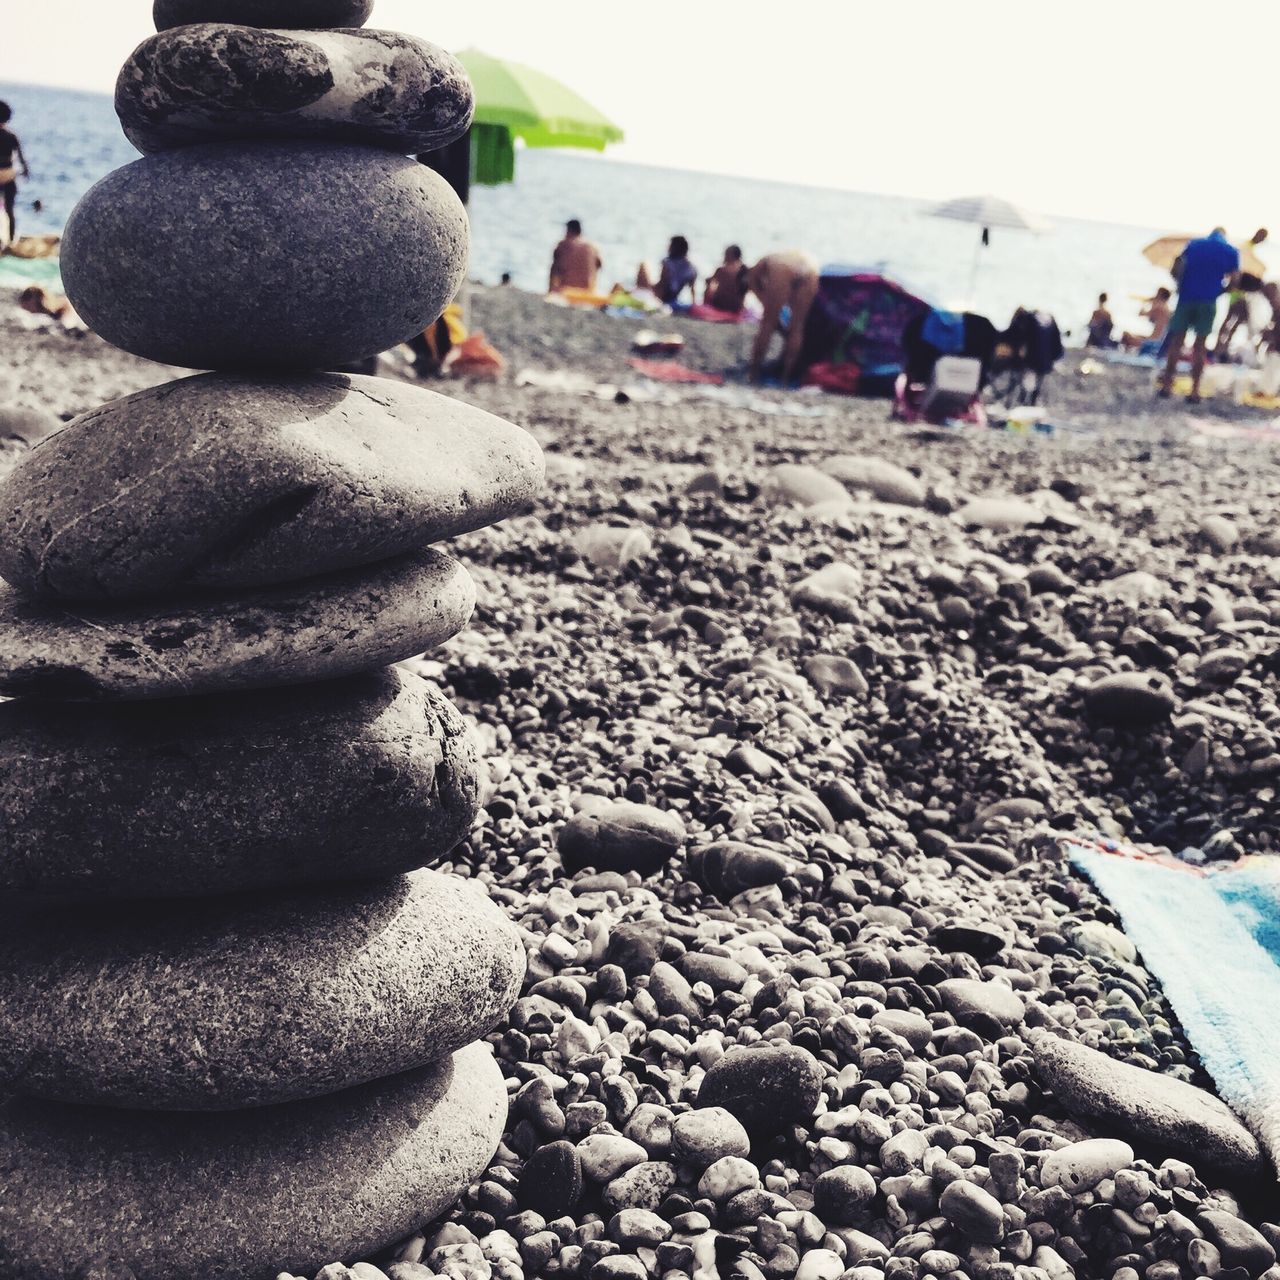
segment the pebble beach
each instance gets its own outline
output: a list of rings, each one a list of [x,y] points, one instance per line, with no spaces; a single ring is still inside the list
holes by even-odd
[[[496,1155],[441,1222],[393,1247],[326,1265],[316,1279],[836,1280],[1280,1278],[1274,1174],[1254,1138],[1216,1097],[1161,990],[1104,900],[1065,861],[1064,838],[1090,834],[1154,844],[1210,861],[1277,850],[1279,541],[1273,525],[1280,478],[1269,441],[1206,437],[1181,401],[1156,405],[1143,371],[1069,361],[1049,387],[1050,435],[895,426],[884,402],[749,391],[735,379],[749,334],[669,319],[651,326],[682,333],[687,367],[731,372],[730,396],[640,385],[626,363],[636,324],[558,308],[511,289],[472,290],[471,318],[509,362],[499,379],[431,386],[529,430],[546,453],[548,484],[534,511],[449,542],[478,587],[471,626],[399,670],[430,681],[470,722],[482,749],[480,816],[438,869],[473,881],[518,929],[528,967],[513,1008],[488,1035],[511,1105]],[[0,308],[0,340],[11,354],[5,402],[47,425],[180,374],[34,320]],[[127,1277],[110,1259],[83,1258],[84,1280]],[[1196,410],[1220,425],[1259,420],[1230,405]],[[21,424],[2,445],[1,465],[23,453]],[[359,1134],[347,1134],[337,1160],[360,1162]],[[394,355],[381,372],[411,376]]]

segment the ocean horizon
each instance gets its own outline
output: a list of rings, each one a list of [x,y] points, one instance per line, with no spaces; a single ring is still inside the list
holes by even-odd
[[[604,257],[603,286],[633,281],[639,262],[657,263],[671,234],[689,239],[692,259],[704,276],[716,267],[727,244],[740,244],[748,261],[782,247],[808,249],[824,264],[847,264],[883,271],[938,305],[972,308],[1003,326],[1017,305],[1049,310],[1064,330],[1080,335],[1100,292],[1108,292],[1118,325],[1136,324],[1139,300],[1168,278],[1141,258],[1141,248],[1163,231],[1155,228],[1053,217],[1053,231],[1042,235],[993,228],[990,247],[979,248],[979,227],[927,216],[931,201],[918,198],[673,168],[568,152],[521,150],[514,184],[473,188],[469,211],[472,224],[471,279],[494,284],[507,272],[517,288],[545,289],[550,253],[567,219],[577,217]],[[20,185],[19,231],[60,232],[80,195],[108,172],[139,157],[120,131],[109,94],[0,82],[0,95],[15,108],[14,128],[24,143],[33,177]]]

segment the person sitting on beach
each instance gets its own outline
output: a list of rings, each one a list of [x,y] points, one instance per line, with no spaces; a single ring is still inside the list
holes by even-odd
[[[785,332],[785,342],[782,369],[782,382],[790,384],[796,373],[803,343],[806,319],[818,292],[820,273],[818,261],[805,251],[779,251],[762,257],[748,272],[746,287],[759,298],[763,311],[750,356],[749,375],[752,382],[759,382],[770,343],[775,332]],[[790,310],[787,328],[783,329],[784,309]]]
[[[1241,269],[1234,274],[1228,286],[1228,308],[1220,326],[1214,353],[1219,360],[1228,354],[1231,342],[1243,323],[1250,338],[1254,336],[1251,307],[1252,296],[1261,292],[1263,281],[1256,273]],[[1245,252],[1255,249],[1269,238],[1267,228],[1259,228],[1242,247],[1242,260]]]
[[[70,332],[84,331],[86,327],[67,298],[42,286],[33,284],[24,289],[19,296],[18,303],[21,309],[29,313],[54,319],[65,329]]]
[[[557,245],[554,251],[550,270],[548,292],[555,293],[567,288],[581,289],[590,292],[595,292],[598,273],[602,266],[600,251],[595,244],[584,238],[580,221],[573,219],[566,222],[566,235]]]
[[[646,265],[642,263],[637,271],[636,290],[649,289],[664,305],[671,306],[676,304],[685,290],[689,290],[690,302],[696,301],[695,288],[699,273],[688,257],[689,245],[685,236],[676,235],[670,239],[667,257],[662,261],[657,281],[652,281]]]
[[[736,244],[726,247],[722,264],[707,278],[704,295],[704,303],[717,311],[733,315],[740,313],[744,307],[748,291],[747,280],[748,272],[744,262],[741,248]]]
[[[0,101],[0,195],[8,225],[7,244],[11,244],[16,238],[16,221],[17,177],[20,169],[23,178],[29,177],[29,170],[19,139],[8,126],[12,118],[12,110],[8,103]]]
[[[1151,327],[1151,333],[1145,336],[1127,332],[1122,335],[1122,344],[1126,351],[1138,351],[1144,354],[1154,354],[1158,349],[1166,334],[1172,313],[1171,300],[1172,294],[1169,288],[1160,286],[1153,297],[1147,300],[1140,313],[1140,317],[1149,320]]]
[[[1226,283],[1239,269],[1240,257],[1238,250],[1228,241],[1224,229],[1218,226],[1208,236],[1190,240],[1175,266],[1178,283],[1177,303],[1169,323],[1169,344],[1165,367],[1158,384],[1157,395],[1164,398],[1169,396],[1186,334],[1193,332],[1192,380],[1188,403],[1200,403],[1200,385],[1207,354],[1208,337],[1215,325],[1218,296],[1222,293]]]
[[[1105,292],[1099,295],[1098,303],[1089,320],[1087,328],[1086,347],[1105,349],[1115,347],[1115,342],[1113,336],[1114,320],[1107,306],[1108,296]]]

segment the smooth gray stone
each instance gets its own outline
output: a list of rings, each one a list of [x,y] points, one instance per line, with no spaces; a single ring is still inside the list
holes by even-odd
[[[375,561],[494,523],[531,507],[544,481],[541,451],[531,434],[463,402],[392,380],[333,374],[252,378],[210,373],[153,387],[87,412],[32,450],[0,485],[0,575],[26,593],[73,599],[131,598],[207,586],[252,586],[298,579]]]
[[[201,896],[249,889],[396,874],[420,867],[442,856],[468,832],[478,807],[480,776],[475,739],[456,709],[427,680],[386,669],[321,684],[229,695],[87,707],[18,700],[0,704],[0,897],[55,901]]]
[[[88,326],[112,344],[147,359],[197,369],[327,369],[355,364],[421,333],[455,295],[466,270],[469,232],[465,211],[446,181],[423,164],[386,150],[341,143],[263,141],[203,144],[145,157],[110,173],[87,192],[68,218],[61,247],[61,270],[66,293]]]
[[[153,19],[158,32],[182,24],[214,22],[264,27],[300,28],[361,27],[373,11],[373,0],[154,0]]]
[[[0,1276],[7,1280],[67,1280],[88,1257],[115,1256],[140,1280],[273,1280],[281,1270],[309,1276],[336,1258],[362,1259],[407,1236],[442,1212],[482,1173],[500,1140],[508,1109],[503,1079],[486,1046],[474,1045],[425,1068],[320,1099],[239,1113],[181,1115],[109,1110],[14,1098],[0,1106],[0,1150],[4,1151],[5,1193],[0,1199]]]
[[[1068,1112],[1104,1124],[1106,1133],[1119,1134],[1160,1151],[1190,1159],[1220,1173],[1237,1177],[1262,1176],[1268,1163],[1257,1141],[1225,1103],[1209,1092],[1182,1081],[1116,1060],[1092,1048],[1037,1030],[1029,1036],[1038,1074]]]
[[[151,1110],[235,1110],[321,1096],[434,1061],[484,1035],[505,1015],[516,998],[525,969],[524,945],[516,929],[473,883],[450,875],[419,870],[408,876],[367,884],[180,903],[142,903],[100,911],[68,909],[6,910],[0,941],[0,1084],[7,1090],[56,1100]]]
[[[151,605],[67,607],[34,600],[0,584],[0,694],[74,701],[183,697],[329,679],[379,667],[419,654],[458,633],[468,622],[475,600],[475,585],[459,562],[429,547],[395,559],[318,578],[229,595],[209,593]]]
[[[144,154],[210,141],[263,138],[303,138],[381,146],[408,154],[443,148],[467,131],[475,107],[471,84],[461,64],[447,52],[418,38],[386,30],[293,31],[202,22],[161,32],[142,43],[125,63],[116,84],[115,107],[126,136]]]

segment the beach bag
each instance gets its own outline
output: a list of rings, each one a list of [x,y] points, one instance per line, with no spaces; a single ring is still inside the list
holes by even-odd
[[[505,367],[505,361],[498,351],[486,340],[482,331],[475,331],[455,346],[446,362],[446,367],[451,376],[474,377],[496,377]]]

